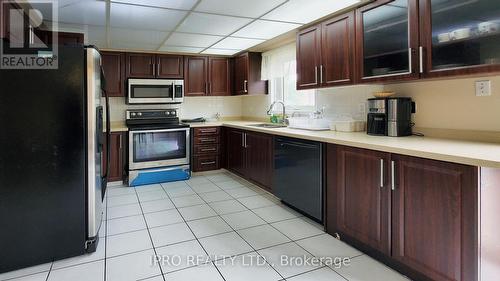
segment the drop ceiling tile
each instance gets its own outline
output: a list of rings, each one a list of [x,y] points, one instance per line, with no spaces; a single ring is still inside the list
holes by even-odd
[[[223,38],[222,36],[204,35],[174,32],[166,42],[165,45],[175,46],[198,47],[206,47],[210,46]]]
[[[252,20],[250,19],[242,18],[216,15],[200,13],[191,13],[186,19],[179,27],[177,31],[181,32],[194,33],[208,34],[213,35],[228,35],[233,32],[247,24]]]
[[[158,47],[168,35],[168,32],[149,30],[128,29],[120,28],[110,28],[110,39],[112,43],[116,41],[123,42],[135,43],[139,44],[142,43],[146,45],[154,45]]]
[[[258,20],[246,26],[232,35],[234,36],[251,38],[270,39],[287,32],[301,26],[301,24],[286,23],[264,20]]]
[[[195,11],[197,11],[213,13],[246,17],[257,18],[261,16],[275,7],[287,0],[254,0],[250,1],[246,0],[233,0],[229,1],[225,0],[202,0],[200,4],[196,7]]]
[[[204,48],[200,47],[191,47],[173,46],[163,46],[158,50],[161,51],[169,52],[184,53],[197,53],[201,52]]]
[[[114,49],[121,49],[139,51],[152,51],[157,49],[159,45],[150,45],[142,43],[125,41],[112,41],[110,47]]]
[[[209,48],[202,52],[204,54],[221,55],[233,55],[237,53],[243,51],[241,50],[225,49]]]
[[[305,24],[342,9],[360,2],[360,0],[291,0],[280,7],[261,18],[263,19],[283,21],[299,23]]]
[[[145,7],[113,3],[111,5],[111,15],[110,24],[112,27],[129,28],[139,28],[149,30],[172,31],[175,27],[188,12],[156,8]]]
[[[243,50],[264,42],[266,40],[254,39],[245,38],[233,37],[228,37],[226,38],[220,42],[214,45],[213,48],[224,49],[236,49]]]
[[[94,2],[84,1],[75,4],[60,8],[59,11],[59,21],[61,22],[83,24],[101,25],[105,25],[106,20],[105,17],[105,4],[102,2]]]
[[[119,3],[123,3],[148,6],[175,9],[189,10],[193,7],[197,0],[167,0],[169,1],[161,0],[113,0],[110,2]]]

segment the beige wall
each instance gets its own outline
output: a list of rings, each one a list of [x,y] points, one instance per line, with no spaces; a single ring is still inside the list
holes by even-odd
[[[424,81],[398,84],[386,85],[384,89],[397,92],[399,96],[407,96],[411,97],[416,101],[417,107],[417,112],[414,116],[414,121],[417,127],[428,128],[484,131],[493,131],[500,132],[500,76],[491,76],[493,77],[475,78],[466,78],[435,81]],[[475,81],[491,80],[492,92],[492,96],[484,97],[475,97]]]

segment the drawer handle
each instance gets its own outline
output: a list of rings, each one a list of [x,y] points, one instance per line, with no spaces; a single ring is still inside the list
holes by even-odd
[[[209,162],[205,162],[199,163],[202,165],[209,165],[216,164],[216,162],[215,161],[211,161]]]
[[[214,139],[200,139],[201,142],[213,142],[216,140]]]
[[[201,129],[200,132],[203,133],[209,133],[216,132],[216,129]]]
[[[208,149],[201,149],[202,152],[212,151],[216,151],[216,148],[212,148]]]

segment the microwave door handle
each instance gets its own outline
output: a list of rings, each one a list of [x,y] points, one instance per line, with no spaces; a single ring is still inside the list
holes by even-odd
[[[175,99],[175,90],[176,92],[175,87],[175,82],[172,82],[172,101],[176,100]]]

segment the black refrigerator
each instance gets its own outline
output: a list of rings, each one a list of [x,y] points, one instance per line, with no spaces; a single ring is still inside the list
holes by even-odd
[[[101,166],[103,154],[103,111],[109,116],[107,96],[102,103],[104,82],[99,51],[93,47],[73,46],[60,46],[58,53],[59,69],[31,70],[10,70],[0,69],[0,120],[1,124],[0,145],[0,273],[95,251],[102,218],[102,205],[106,184],[106,177]],[[106,118],[107,135],[109,139],[109,118]]]

